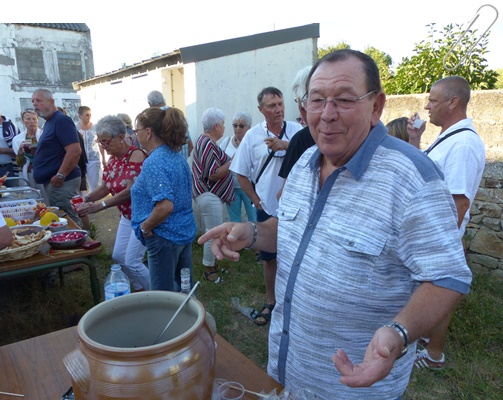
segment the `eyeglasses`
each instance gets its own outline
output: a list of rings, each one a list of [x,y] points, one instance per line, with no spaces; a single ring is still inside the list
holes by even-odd
[[[341,111],[345,111],[352,110],[355,106],[357,102],[376,92],[377,91],[373,90],[360,97],[353,98],[341,97],[337,97],[331,100],[324,98],[320,98],[308,99],[305,105],[308,112],[315,113],[322,113],[325,108],[327,102],[331,102]]]
[[[134,135],[138,135],[138,131],[139,132],[146,129],[148,128],[138,128],[140,129],[135,129],[132,131],[136,134]]]
[[[112,139],[102,141],[98,140],[96,140],[96,143],[101,146],[104,147],[108,146],[110,143],[114,138],[110,138]]]
[[[238,128],[242,129],[248,125],[244,124],[232,124],[233,128]]]
[[[295,97],[294,98],[294,102],[298,104],[301,103],[301,104],[306,101],[305,100],[307,96],[307,94],[305,94],[301,97],[303,98]]]

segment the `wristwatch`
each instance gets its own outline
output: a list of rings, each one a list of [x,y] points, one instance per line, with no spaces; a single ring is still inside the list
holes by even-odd
[[[60,179],[64,180],[65,179],[65,175],[62,175],[64,174],[58,172],[56,175],[57,178]]]
[[[102,200],[101,204],[104,209],[108,207],[107,206],[104,200],[103,202]]]
[[[403,347],[400,356],[396,359],[398,359],[404,356],[408,352],[410,337],[409,339],[409,334],[406,328],[402,325],[394,321],[391,321],[393,322],[383,325],[383,327],[390,327],[396,330],[396,331],[400,336],[402,339],[403,343]]]

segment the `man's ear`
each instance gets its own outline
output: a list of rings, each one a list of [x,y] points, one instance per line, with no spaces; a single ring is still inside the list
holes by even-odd
[[[453,97],[449,99],[449,108],[454,109],[455,107],[456,109],[459,104],[459,97],[457,96],[453,96]]]
[[[371,125],[374,126],[378,123],[382,114],[386,100],[386,96],[384,92],[380,91],[382,92],[377,93],[374,102],[372,116],[371,121]]]

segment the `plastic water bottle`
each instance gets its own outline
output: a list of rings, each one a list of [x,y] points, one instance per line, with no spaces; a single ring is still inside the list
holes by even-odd
[[[118,263],[111,266],[111,271],[105,280],[104,286],[105,296],[105,300],[109,300],[117,297],[125,295],[130,293],[130,283],[128,277],[121,271],[121,267]]]
[[[181,293],[183,293],[187,294],[190,292],[191,288],[191,281],[190,276],[191,278],[191,272],[189,268],[182,268],[180,273],[181,279]]]

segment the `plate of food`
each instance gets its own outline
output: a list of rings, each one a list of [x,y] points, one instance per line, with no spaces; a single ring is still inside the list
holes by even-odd
[[[51,247],[56,250],[69,249],[79,247],[86,241],[88,235],[88,231],[84,230],[77,230],[65,230],[58,232],[52,234],[52,236],[48,242]]]

